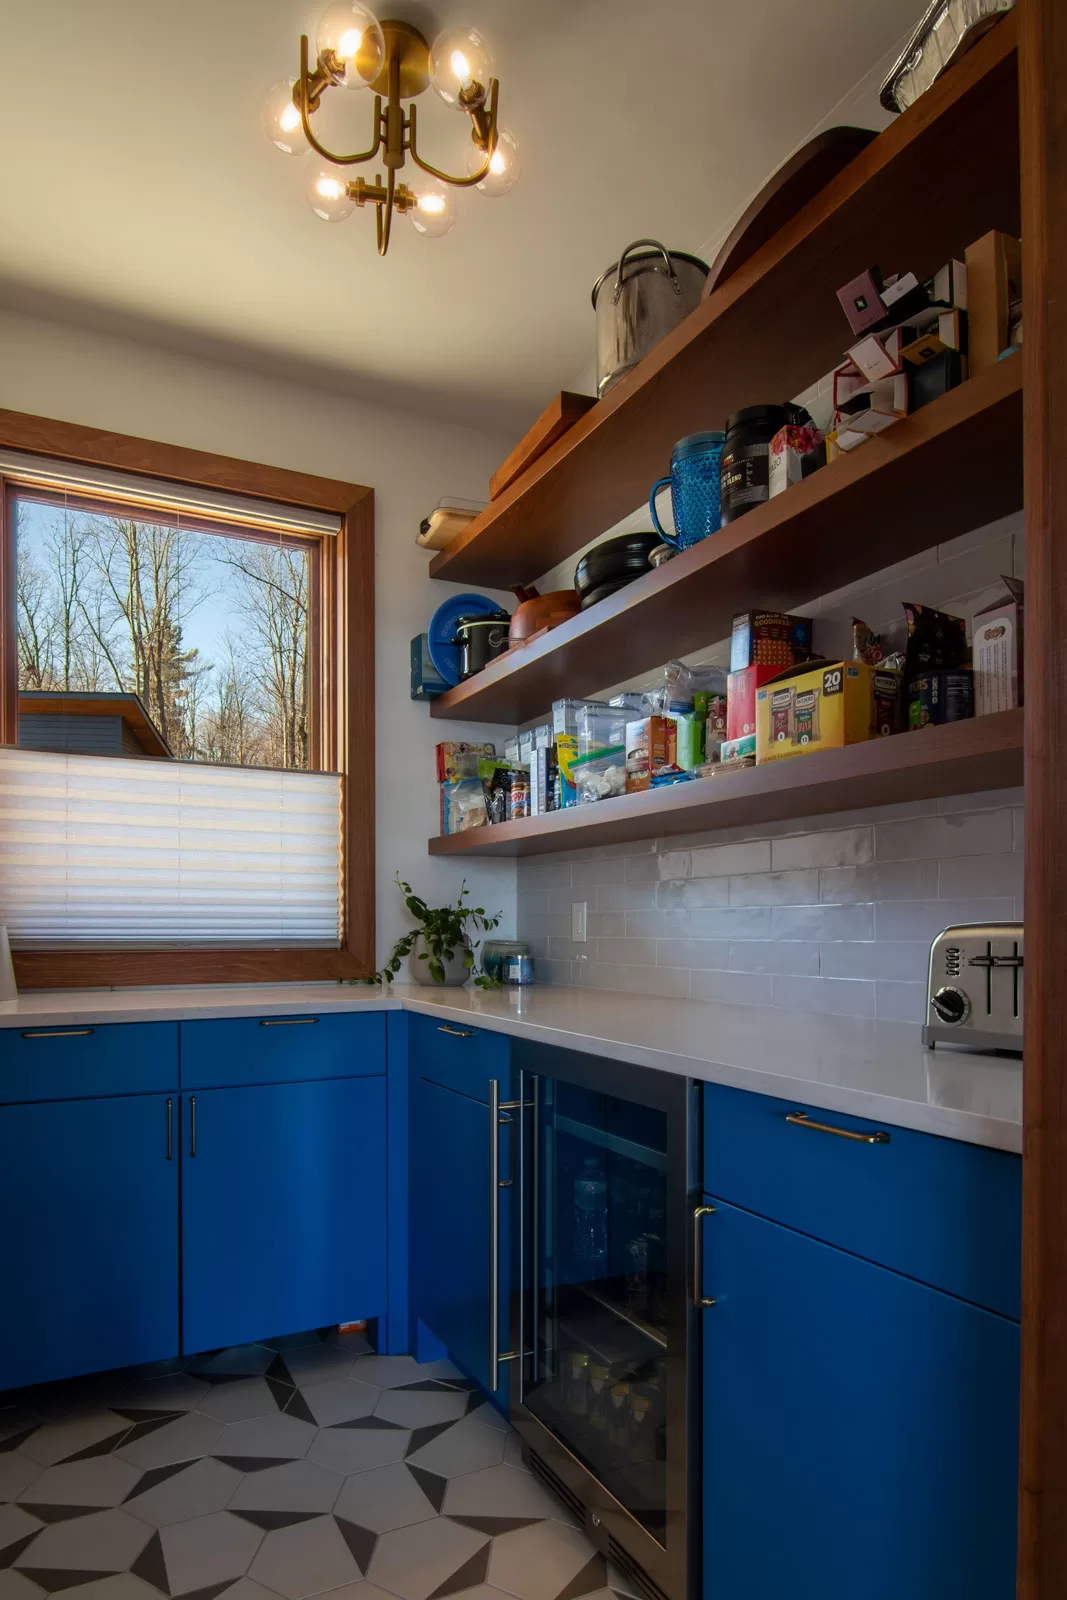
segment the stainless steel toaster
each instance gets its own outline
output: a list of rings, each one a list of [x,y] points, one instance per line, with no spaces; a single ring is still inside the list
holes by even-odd
[[[927,1022],[923,1029],[923,1044],[930,1047],[947,1042],[981,1051],[1001,1050],[1021,1054],[1023,1046],[1023,992],[1024,936],[1022,923],[992,923],[951,926],[935,937],[930,951]]]

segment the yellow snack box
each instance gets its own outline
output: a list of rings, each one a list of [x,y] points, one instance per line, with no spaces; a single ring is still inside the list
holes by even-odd
[[[860,662],[821,661],[803,663],[782,673],[756,691],[756,756],[758,764],[889,735],[899,731],[901,673]]]

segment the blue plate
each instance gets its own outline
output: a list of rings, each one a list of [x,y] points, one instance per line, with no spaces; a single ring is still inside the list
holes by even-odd
[[[439,606],[432,616],[428,629],[428,648],[434,667],[451,687],[460,682],[462,661],[461,647],[453,643],[458,621],[465,616],[494,613],[502,610],[496,602],[480,594],[468,593],[453,596]]]

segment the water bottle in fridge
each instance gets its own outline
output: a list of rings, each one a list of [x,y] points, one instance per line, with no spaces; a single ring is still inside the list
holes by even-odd
[[[606,1183],[596,1158],[586,1157],[582,1174],[574,1183],[575,1223],[575,1256],[580,1266],[603,1276],[607,1257],[607,1206]]]

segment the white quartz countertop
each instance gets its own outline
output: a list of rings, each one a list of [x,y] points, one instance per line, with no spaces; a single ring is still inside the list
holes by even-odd
[[[0,1004],[0,1029],[308,1013],[400,1010],[464,1020],[486,1029],[786,1099],[1016,1153],[1022,1148],[1022,1068],[1018,1060],[946,1049],[924,1050],[916,1025],[552,987],[483,991],[472,989],[432,990],[397,983],[388,992],[337,983],[32,992]]]

